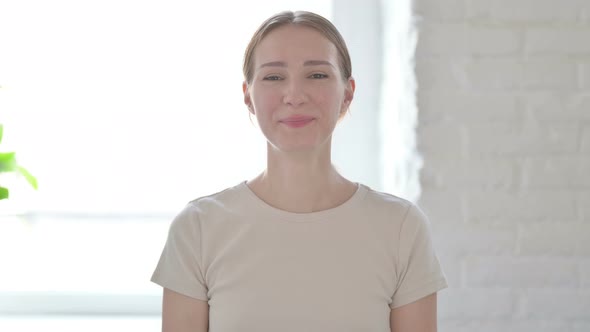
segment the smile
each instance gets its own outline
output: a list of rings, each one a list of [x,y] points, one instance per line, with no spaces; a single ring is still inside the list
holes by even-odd
[[[279,122],[289,127],[294,128],[298,128],[303,127],[309,124],[316,119],[312,117],[300,116],[294,116],[282,120]]]

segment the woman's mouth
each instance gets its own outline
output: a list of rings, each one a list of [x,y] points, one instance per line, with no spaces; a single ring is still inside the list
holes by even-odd
[[[315,120],[315,118],[307,116],[292,116],[287,118],[280,120],[280,123],[292,128],[298,128],[303,127],[309,124],[313,121]]]

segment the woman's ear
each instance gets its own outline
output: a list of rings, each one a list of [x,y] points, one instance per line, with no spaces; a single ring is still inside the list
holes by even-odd
[[[350,105],[354,97],[354,93],[355,91],[356,85],[355,81],[353,77],[350,77],[347,82],[347,86],[345,92],[345,104]]]
[[[248,86],[247,82],[244,81],[242,85],[243,92],[244,96],[244,102],[248,109],[251,114],[255,114],[252,106],[251,99],[249,92]]]
[[[350,105],[354,97],[354,92],[356,87],[354,78],[350,77],[346,83],[345,91],[344,94],[344,98],[342,107],[340,117],[341,118],[348,112]]]

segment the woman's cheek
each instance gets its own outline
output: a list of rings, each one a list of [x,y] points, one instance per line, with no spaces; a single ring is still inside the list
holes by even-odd
[[[280,96],[276,94],[272,93],[265,93],[260,95],[255,101],[258,110],[264,112],[270,112],[279,107],[281,102]]]

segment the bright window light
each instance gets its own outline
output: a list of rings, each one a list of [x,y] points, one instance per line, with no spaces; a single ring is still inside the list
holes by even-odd
[[[177,211],[180,203],[191,197],[208,193],[251,177],[263,168],[265,144],[242,102],[242,55],[251,34],[263,19],[280,10],[305,8],[330,16],[330,1],[154,1],[124,0],[80,1],[76,0],[38,1],[4,1],[0,7],[1,50],[0,55],[0,120],[5,126],[5,141],[1,148],[18,148],[18,158],[39,180],[40,190],[35,193],[19,185],[13,186],[13,201],[3,202],[3,210],[97,213],[141,213]]]
[[[11,189],[11,199],[0,201],[0,253],[3,265],[0,286],[0,300],[0,312],[37,311],[57,309],[76,310],[67,295],[109,294],[120,295],[159,295],[162,289],[150,283],[149,279],[163,246],[170,220],[189,200],[235,184],[254,176],[264,168],[266,143],[242,102],[242,55],[251,35],[264,18],[279,11],[305,9],[331,17],[331,1],[303,0],[196,1],[114,0],[89,1],[69,0],[44,1],[21,0],[0,2],[0,121],[5,128],[0,151],[16,150],[18,161],[39,179],[39,191],[33,191],[21,180],[2,173],[0,182]],[[30,294],[63,299],[64,303],[51,303],[45,307]],[[108,307],[95,310],[119,310]]]
[[[141,0],[21,0],[0,2],[0,122],[5,126],[0,152],[16,150],[18,161],[38,179],[40,189],[33,191],[22,178],[0,173],[0,185],[10,188],[11,198],[0,202],[0,331],[28,332],[60,326],[58,330],[158,331],[161,288],[148,281],[164,245],[170,221],[189,200],[232,186],[257,175],[265,167],[266,142],[242,101],[242,56],[251,35],[264,18],[283,10],[311,10],[333,20],[343,34],[351,52],[357,87],[351,113],[336,129],[333,155],[336,167],[352,180],[400,195],[417,193],[413,134],[413,100],[412,81],[402,82],[410,73],[399,74],[397,65],[411,66],[409,56],[396,56],[397,34],[406,34],[406,25],[396,30],[381,21],[392,17],[392,0],[259,0],[235,1]],[[393,122],[404,119],[401,109],[412,111],[404,128]],[[413,52],[411,40],[401,47]]]

